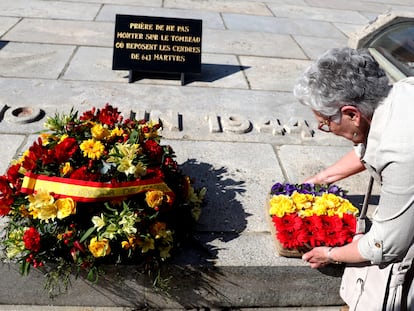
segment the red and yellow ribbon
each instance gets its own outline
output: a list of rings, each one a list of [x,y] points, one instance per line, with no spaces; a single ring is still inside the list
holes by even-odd
[[[172,191],[162,179],[157,178],[127,182],[112,183],[77,180],[72,179],[27,173],[23,180],[21,192],[28,194],[36,193],[40,189],[46,190],[56,198],[60,198],[69,197],[78,202],[91,202],[111,200],[118,198],[126,197],[151,190],[160,190],[169,195],[173,195]]]

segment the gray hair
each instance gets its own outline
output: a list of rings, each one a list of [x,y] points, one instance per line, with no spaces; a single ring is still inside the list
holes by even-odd
[[[356,107],[366,116],[371,118],[377,106],[388,94],[391,88],[389,80],[386,75],[377,62],[366,49],[360,49],[356,50],[347,47],[330,49],[322,55],[311,65],[307,68],[297,83],[294,88],[294,95],[301,103],[308,106],[312,109],[327,117],[335,117],[339,115],[341,107],[345,105],[352,105]]]

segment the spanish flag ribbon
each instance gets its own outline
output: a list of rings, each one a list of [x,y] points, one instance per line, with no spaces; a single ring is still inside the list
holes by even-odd
[[[111,200],[130,196],[151,190],[159,190],[171,195],[173,192],[162,179],[156,178],[145,180],[140,180],[128,182],[120,182],[114,183],[77,180],[59,177],[52,177],[44,175],[39,175],[27,173],[23,179],[21,192],[28,194],[32,194],[44,188],[56,198],[60,198],[69,197],[78,202],[93,202]]]

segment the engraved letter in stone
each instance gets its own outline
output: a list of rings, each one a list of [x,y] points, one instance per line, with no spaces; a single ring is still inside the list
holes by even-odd
[[[255,123],[255,127],[258,131],[260,133],[270,133],[273,135],[284,135],[285,131],[283,127],[278,119],[270,118],[266,119],[263,119]]]
[[[250,121],[242,116],[236,115],[231,115],[233,116],[224,117],[222,118],[222,122],[223,130],[226,132],[234,133],[238,134],[242,134],[250,132],[252,128],[252,125]]]
[[[166,112],[168,113],[162,113],[158,111],[151,111],[151,119],[158,118],[161,122],[164,128],[166,128],[170,131],[175,131],[173,132],[181,131],[182,129],[182,115],[177,112],[174,112],[170,110]]]
[[[210,133],[220,133],[222,132],[222,128],[220,120],[220,117],[214,114],[215,115],[210,115],[206,116],[206,118],[208,121],[209,129]]]

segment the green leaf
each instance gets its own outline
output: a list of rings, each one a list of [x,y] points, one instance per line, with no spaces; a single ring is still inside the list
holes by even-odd
[[[79,242],[81,243],[85,241],[95,230],[96,228],[94,227],[92,227],[88,229],[81,238]]]
[[[94,283],[98,283],[97,282],[99,278],[99,274],[96,268],[97,267],[92,267],[89,271],[87,275],[88,282],[89,281]]]
[[[23,276],[27,276],[29,274],[30,268],[30,263],[25,261],[23,261],[20,268],[21,268],[21,271],[20,271]]]

